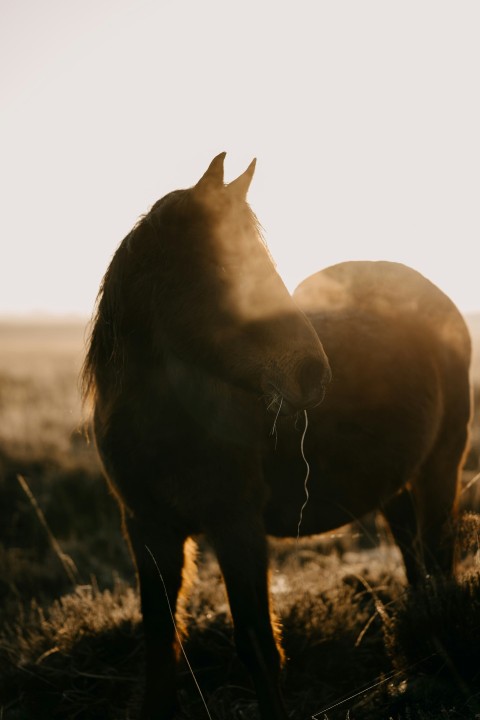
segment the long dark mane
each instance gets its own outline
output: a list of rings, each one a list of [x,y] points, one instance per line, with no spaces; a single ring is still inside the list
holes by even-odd
[[[122,287],[128,261],[128,251],[125,246],[128,246],[131,236],[146,218],[142,218],[122,242],[112,259],[103,278],[96,300],[94,315],[90,324],[91,328],[88,343],[88,348],[81,372],[81,389],[84,402],[90,402],[95,403],[97,387],[96,383],[97,373],[101,371],[111,371],[114,377],[116,386],[120,387],[125,354],[124,339],[120,331],[121,319],[124,313],[123,306],[124,301]]]
[[[144,356],[153,358],[151,345],[153,328],[161,323],[162,315],[168,312],[163,285],[174,268],[168,268],[165,244],[177,245],[176,257],[188,267],[188,248],[184,236],[182,218],[192,212],[196,220],[196,232],[200,234],[205,231],[201,226],[207,224],[207,219],[189,197],[191,191],[184,190],[171,193],[155,203],[149,212],[141,217],[129,234],[122,240],[109,265],[98,292],[87,352],[81,375],[82,394],[85,401],[95,401],[102,386],[108,386],[109,397],[112,401],[121,391],[132,347],[148,349]],[[176,210],[176,224],[171,222],[169,211],[174,206]]]

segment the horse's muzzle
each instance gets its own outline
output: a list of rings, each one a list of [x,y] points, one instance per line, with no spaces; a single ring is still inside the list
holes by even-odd
[[[269,382],[267,386],[268,390],[267,394],[268,398],[267,406],[270,413],[281,415],[291,415],[299,411],[310,409],[320,404],[325,397],[326,387],[331,380],[332,375],[328,363],[315,359],[305,359],[296,370],[294,378],[287,378],[285,382]]]

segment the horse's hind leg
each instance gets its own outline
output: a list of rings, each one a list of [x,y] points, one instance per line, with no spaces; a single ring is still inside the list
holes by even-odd
[[[234,626],[235,640],[238,654],[250,672],[256,689],[262,720],[287,720],[287,715],[279,689],[279,680],[281,657],[276,641],[270,612],[267,573],[267,550],[265,533],[262,520],[249,514],[241,515],[237,513],[236,517],[224,518],[224,523],[211,526],[208,533],[214,545],[226,585]]]
[[[455,568],[455,534],[456,503],[461,470],[468,433],[465,425],[440,435],[435,446],[409,486],[384,505],[383,512],[390,526],[393,535],[402,552],[409,582],[415,585],[429,575],[453,577]]]
[[[126,524],[129,538],[136,563],[140,588],[146,656],[146,684],[142,714],[142,720],[166,720],[173,717],[178,709],[176,689],[176,667],[178,652],[176,635],[172,617],[175,613],[178,595],[182,584],[182,570],[184,562],[184,538],[172,531],[167,530],[158,519],[155,523],[128,519]]]
[[[407,578],[411,585],[415,585],[420,581],[423,574],[418,562],[417,542],[418,530],[417,515],[414,498],[409,487],[405,487],[401,492],[393,497],[382,507],[382,511],[387,521],[395,541],[402,552]]]
[[[456,553],[456,521],[457,499],[462,467],[468,436],[467,427],[460,427],[441,434],[435,446],[420,471],[413,485],[413,490],[418,519],[419,533],[419,545],[418,549],[420,562],[428,575],[442,575],[447,578],[454,576]]]

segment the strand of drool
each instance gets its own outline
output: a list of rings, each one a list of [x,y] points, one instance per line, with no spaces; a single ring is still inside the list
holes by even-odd
[[[303,512],[309,500],[308,481],[310,473],[310,466],[305,456],[304,449],[304,442],[308,426],[308,417],[307,412],[308,411],[304,410],[305,421],[305,425],[301,440],[301,446],[300,446],[302,457],[305,463],[306,467],[306,472],[304,482],[305,500],[301,508],[297,530],[297,535],[296,540],[299,541],[301,524],[303,519]]]
[[[189,670],[192,676],[197,689],[204,706],[209,719],[212,720],[209,710],[202,692],[187,656],[179,633],[177,627],[173,611],[170,602],[164,580],[159,568],[156,560],[152,552],[149,547],[145,545],[146,549],[150,555],[155,565],[164,589],[169,611],[179,645]]]

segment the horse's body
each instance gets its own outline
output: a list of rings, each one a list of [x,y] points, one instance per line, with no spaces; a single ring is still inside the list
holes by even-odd
[[[139,573],[147,659],[144,718],[170,718],[176,711],[175,673],[176,641],[165,593],[174,609],[181,586],[185,539],[204,531],[215,548],[228,591],[238,651],[252,673],[263,719],[284,720],[286,716],[278,686],[280,655],[270,617],[267,577],[266,532],[281,536],[296,535],[304,493],[305,466],[300,454],[300,438],[293,415],[306,409],[310,420],[304,448],[310,464],[310,499],[303,513],[301,534],[319,533],[347,522],[374,508],[382,508],[403,551],[410,580],[417,581],[423,571],[453,572],[453,540],[451,528],[459,470],[466,445],[469,410],[469,337],[459,312],[440,291],[411,269],[391,264],[349,263],[331,268],[303,282],[292,301],[272,264],[244,199],[254,168],[224,187],[222,154],[193,189],[170,194],[157,203],[120,246],[104,279],[84,373],[86,391],[94,395],[96,440],[106,473],[117,496]],[[330,379],[329,365],[318,336],[324,341],[333,369],[333,380],[323,403],[324,387]],[[278,438],[269,437],[274,421]]]
[[[293,294],[320,336],[332,368],[333,378],[323,403],[308,412],[309,426],[305,441],[305,455],[310,465],[309,500],[302,515],[301,534],[316,534],[335,528],[374,509],[382,510],[403,553],[409,581],[416,582],[428,573],[452,574],[454,566],[453,519],[459,475],[467,443],[470,414],[470,337],[463,318],[450,300],[422,275],[404,265],[385,262],[349,262],[330,267],[306,279]],[[296,534],[304,490],[301,480],[306,468],[299,454],[299,436],[288,419],[278,418],[276,448],[271,448],[265,459],[265,476],[272,488],[265,514],[267,532],[280,537]]]

